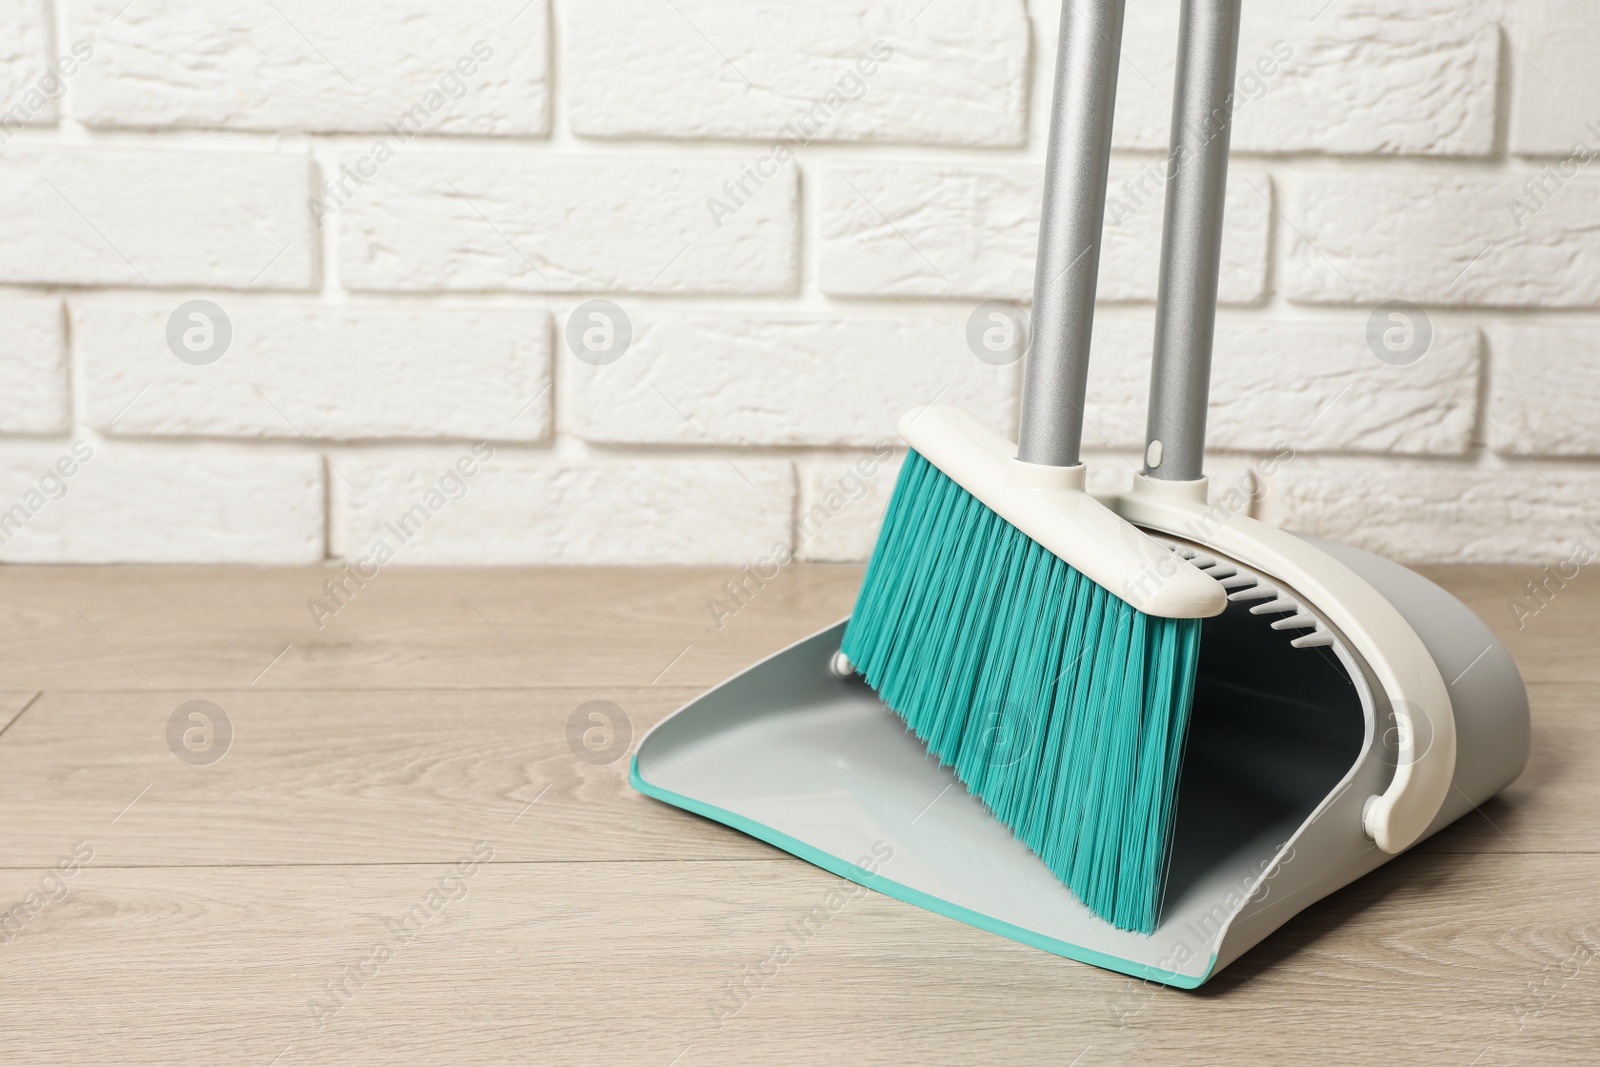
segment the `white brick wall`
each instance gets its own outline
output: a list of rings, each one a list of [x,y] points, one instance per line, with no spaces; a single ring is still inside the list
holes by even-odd
[[[40,298],[0,299],[0,434],[63,434],[69,429],[69,406],[65,324],[62,306],[58,300]]]
[[[0,445],[0,561],[13,563],[72,562],[225,563],[310,563],[323,558],[324,471],[318,454],[309,447],[246,448],[228,443],[197,449],[148,443],[91,442],[86,435],[70,441]]]
[[[304,203],[311,172],[306,157],[266,152],[181,151],[163,148],[66,148],[11,142],[4,147],[5,165],[0,168],[0,199],[7,211],[7,239],[0,243],[0,284],[140,287],[209,286],[234,289],[250,288],[307,289],[314,277],[314,231]]]
[[[1031,300],[1043,179],[1043,166],[1008,169],[904,166],[830,169],[821,175],[821,288],[825,294],[844,297],[899,296]],[[1164,206],[1159,167],[1118,167],[1110,176],[1106,239],[1102,253],[1099,295],[1103,301],[1155,301]],[[1272,184],[1265,174],[1243,170],[1231,175],[1225,220],[1226,230],[1219,301],[1231,304],[1251,304],[1265,296]]]
[[[793,289],[797,276],[797,186],[793,169],[781,171],[730,217],[716,218],[705,206],[710,198],[724,196],[723,184],[740,177],[739,161],[599,157],[585,159],[526,152],[489,155],[433,152],[399,155],[381,168],[369,153],[340,157],[337,173],[366,164],[377,174],[364,185],[348,184],[350,195],[337,210],[341,278],[353,290],[431,290],[569,292],[785,293]]]
[[[899,451],[888,457],[882,447],[799,462],[799,496],[793,541],[798,559],[813,562],[851,562],[869,557],[876,542],[882,513],[886,508],[905,455]]]
[[[550,340],[547,315],[538,310],[434,308],[335,307],[299,302],[288,305],[228,300],[224,310],[233,332],[228,350],[215,364],[196,366],[175,359],[166,339],[171,309],[164,305],[83,302],[75,307],[72,329],[81,358],[88,422],[99,433],[123,436],[187,436],[339,439],[438,438],[536,441],[549,432]]]
[[[1498,31],[1465,0],[1357,0],[1328,4],[1326,0],[1276,0],[1247,11],[1241,33],[1239,68],[1242,98],[1234,140],[1235,151],[1267,154],[1306,153],[1483,156],[1492,150],[1495,126]],[[1133,0],[1124,36],[1129,64],[1119,81],[1118,142],[1123,147],[1164,151],[1167,146],[1180,0]]]
[[[873,141],[919,144],[1020,146],[1024,137],[1024,101],[1028,86],[1028,25],[1023,0],[965,0],[920,6],[876,0],[839,4],[810,4],[784,0],[585,0],[567,5],[569,32],[566,54],[573,131],[589,137],[716,138],[773,141],[794,123],[792,136],[823,141]]]
[[[1310,457],[1295,460],[1280,480],[1277,508],[1286,523],[1401,560],[1452,563],[1494,563],[1508,558],[1508,536],[1515,536],[1516,555],[1533,562],[1557,562],[1571,558],[1576,540],[1593,543],[1594,535],[1583,527],[1594,520],[1596,500],[1600,500],[1600,471],[1544,464],[1537,470],[1520,460],[1476,468],[1422,461],[1386,461],[1376,464]]]
[[[1014,431],[1021,368],[981,363],[964,338],[980,302],[1029,299],[1059,0],[675,0],[393,0],[136,0],[0,0],[0,545],[0,561],[303,561],[369,557],[387,542],[394,563],[762,563],[785,541],[806,561],[863,559],[902,457],[890,448],[899,411],[938,396]],[[1282,441],[1295,448],[1256,513],[1413,560],[1552,562],[1600,508],[1600,15],[1584,0],[1287,0],[1246,10],[1211,422],[1215,481],[1233,485]],[[1168,134],[1178,0],[1130,2],[1087,442],[1096,488],[1124,483],[1142,442],[1162,201],[1156,174]],[[1368,339],[1396,299],[1423,305],[1432,346],[1408,367],[1379,360]],[[626,348],[572,350],[598,298],[621,307]],[[193,300],[219,307],[228,341],[187,317]]]
[[[392,125],[414,133],[540,136],[549,132],[547,18],[539,3],[518,15],[518,6],[496,0],[453,0],[448,5],[424,0],[277,0],[265,9],[254,0],[68,0],[70,18],[96,53],[76,85],[75,112],[86,124],[97,127],[192,128],[384,133]]]
[[[49,60],[49,12],[47,0],[0,0],[0,140],[27,124],[52,124],[58,118],[59,78],[45,81]]]
[[[1281,441],[1301,452],[1400,453],[1418,455],[1464,455],[1472,445],[1482,343],[1476,328],[1439,324],[1428,356],[1409,367],[1395,367],[1376,360],[1366,348],[1366,315],[1272,322],[1224,313],[1217,326],[1208,443],[1217,450],[1271,453]],[[1143,454],[1154,331],[1153,314],[1108,313],[1099,319],[1094,340],[1086,445],[1112,448]]]
[[[1495,416],[1486,433],[1486,444],[1503,455],[1556,456],[1582,457],[1600,455],[1600,359],[1596,358],[1596,331],[1593,325],[1580,327],[1512,321],[1494,326],[1491,337],[1496,350],[1508,354],[1505,372],[1495,376],[1490,407]]]
[[[975,359],[965,343],[965,319],[917,317],[883,318],[799,316],[772,317],[655,315],[647,308],[634,322],[634,344],[626,359],[610,366],[592,366],[567,354],[562,371],[570,384],[564,407],[572,435],[593,443],[626,444],[841,446],[870,445],[893,436],[894,421],[908,408],[936,400],[960,405],[1003,432],[1012,432],[1018,374],[1015,367],[993,367]]]
[[[1283,288],[1290,300],[1308,303],[1378,302],[1399,296],[1431,305],[1586,308],[1600,303],[1600,176],[1576,176],[1537,200],[1523,184],[1541,177],[1504,174],[1409,174],[1403,182],[1386,172],[1365,169],[1361,172],[1308,174],[1290,182],[1285,218],[1292,239],[1284,264]]]
[[[786,541],[795,494],[791,463],[743,457],[573,461],[490,446],[476,454],[466,446],[453,450],[344,452],[332,460],[339,472],[332,483],[332,549],[339,557],[383,566],[389,553],[396,564],[637,564],[754,562],[771,554],[775,545]],[[473,475],[457,464],[477,465]]]
[[[1600,127],[1600,83],[1594,76],[1595,63],[1594,42],[1600,39],[1600,8],[1586,0],[1517,0],[1509,7],[1505,28],[1512,50],[1510,59],[1517,73],[1511,110],[1512,120],[1511,150],[1520,155],[1566,157],[1577,141],[1587,141],[1592,147],[1600,135],[1587,127],[1592,123]]]

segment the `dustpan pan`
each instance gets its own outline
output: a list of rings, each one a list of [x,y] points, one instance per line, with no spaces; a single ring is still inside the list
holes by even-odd
[[[1239,0],[1185,0],[1152,396],[1151,446],[1133,491],[1104,503],[1228,590],[1228,608],[1203,624],[1201,655],[1160,923],[1150,935],[1119,930],[1092,913],[908,731],[838,653],[847,619],[766,660],[681,709],[645,736],[632,763],[631,782],[642,792],[748,833],[861,885],[1059,955],[1177,987],[1197,987],[1312,903],[1370,871],[1488,799],[1516,778],[1526,763],[1530,736],[1525,690],[1507,651],[1464,605],[1410,570],[1356,549],[1286,532],[1207,504],[1201,468],[1228,132],[1211,121],[1228,110],[1237,44]],[[914,448],[923,436],[959,434],[984,449],[1015,452],[1015,446],[955,409],[928,407],[900,427]],[[993,759],[1019,758],[1028,740],[996,734]],[[1001,731],[1004,707],[973,710]],[[1170,576],[1157,567],[1140,580],[1157,585]]]
[[[1365,832],[1366,808],[1394,784],[1397,769],[1429,766],[1454,741],[1455,758],[1446,795],[1420,836],[1440,830],[1515,780],[1527,761],[1529,725],[1526,695],[1510,655],[1479,618],[1447,592],[1405,568],[1359,550],[1268,528],[1355,594],[1376,596],[1392,608],[1416,644],[1400,643],[1420,674],[1455,680],[1444,703],[1426,709],[1388,691],[1378,677],[1396,666],[1391,656],[1374,665],[1314,606],[1260,572],[1174,539],[1208,571],[1227,572],[1244,596],[1207,624],[1162,923],[1151,936],[1119,930],[1095,916],[936,760],[864,683],[836,662],[846,619],[765,660],[674,713],[644,737],[632,762],[631,783],[641,792],[757,837],[835,874],[891,896],[1064,957],[1178,987],[1197,987],[1308,906],[1394,857]],[[1294,599],[1300,649],[1252,608]]]

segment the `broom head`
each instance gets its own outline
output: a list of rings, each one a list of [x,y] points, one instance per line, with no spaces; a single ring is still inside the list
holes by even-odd
[[[1049,468],[1019,462],[1014,444],[954,407],[930,406],[902,417],[900,429],[910,446],[841,649],[857,670],[920,739],[1096,914],[1119,928],[1152,934],[1158,923],[1199,650],[1200,620],[1223,611],[1227,595],[1217,583],[1086,494],[1083,468]]]

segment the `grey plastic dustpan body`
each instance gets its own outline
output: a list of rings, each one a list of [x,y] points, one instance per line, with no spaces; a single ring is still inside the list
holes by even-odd
[[[1309,905],[1390,859],[1362,831],[1362,805],[1394,776],[1395,743],[1384,726],[1383,699],[1365,666],[1341,647],[1294,649],[1232,606],[1204,636],[1202,673],[1179,801],[1173,860],[1161,926],[1150,936],[1117,930],[1091,913],[922,745],[858,678],[838,678],[829,668],[846,626],[841,621],[738,675],[664,720],[642,740],[632,766],[632,782],[638,791],[748,833],[845,878],[910,903],[1068,958],[1179,987],[1196,987]],[[1443,590],[1405,568],[1358,550],[1306,538],[1385,594],[1417,631],[1451,687],[1459,751],[1451,798],[1428,832],[1436,832],[1513,781],[1527,761],[1528,719],[1524,688],[1510,657],[1481,620]]]

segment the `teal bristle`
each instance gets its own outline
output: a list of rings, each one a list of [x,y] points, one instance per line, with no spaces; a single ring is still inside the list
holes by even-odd
[[[1190,713],[1200,640],[1200,620],[1157,618],[1140,613],[1035,542],[913,451],[904,463],[842,650],[890,708],[1091,910],[1119,928],[1151,934],[1159,921],[1180,769]]]

